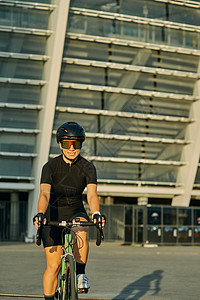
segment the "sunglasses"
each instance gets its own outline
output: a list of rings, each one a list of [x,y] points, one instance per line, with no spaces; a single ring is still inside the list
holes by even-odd
[[[63,140],[65,141],[61,141],[61,144],[62,148],[66,149],[70,149],[71,145],[73,145],[73,148],[76,149],[81,149],[82,145],[82,141],[74,140],[75,141],[67,140]]]

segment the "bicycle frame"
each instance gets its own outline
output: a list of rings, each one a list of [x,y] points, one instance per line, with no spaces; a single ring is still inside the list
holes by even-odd
[[[73,254],[72,242],[73,243],[72,239],[72,235],[70,230],[68,230],[64,229],[62,233],[64,236],[64,242],[62,246],[63,251],[63,255],[61,255],[61,282],[58,282],[58,286],[60,284],[58,287],[58,291],[60,289],[59,293],[61,297],[59,298],[62,300],[66,300],[66,296],[65,293],[66,289],[65,284],[65,277],[68,270],[65,269],[70,267],[68,261],[68,256],[71,255],[74,267],[74,270],[73,275],[75,279],[74,281],[75,291],[76,296],[78,300],[78,298],[77,294],[78,294],[77,284],[76,277],[76,263]]]
[[[63,227],[62,238],[63,238],[62,245],[63,253],[61,257],[61,271],[60,278],[58,281],[58,300],[77,300],[78,298],[77,286],[76,275],[76,265],[75,260],[73,254],[73,247],[72,236],[71,231],[73,226],[96,226],[97,230],[97,234],[96,245],[100,246],[101,242],[104,238],[102,228],[98,223],[94,224],[93,222],[89,222],[81,221],[78,217],[77,219],[68,221],[52,221],[48,222],[47,221],[45,225],[41,223],[43,222],[38,223],[38,229],[36,237],[36,244],[41,246],[41,234],[43,226],[47,226],[46,225],[59,227]],[[64,239],[63,237],[64,234]]]

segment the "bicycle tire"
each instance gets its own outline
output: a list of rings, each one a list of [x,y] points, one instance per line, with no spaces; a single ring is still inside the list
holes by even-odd
[[[57,289],[55,295],[55,297],[54,298],[58,300],[62,300],[62,292],[61,294],[62,288],[62,279],[61,270],[58,275],[58,284]]]
[[[62,300],[77,300],[78,298],[77,286],[75,269],[75,265],[73,257],[69,254],[66,258],[66,267],[64,279],[63,289],[63,293]]]

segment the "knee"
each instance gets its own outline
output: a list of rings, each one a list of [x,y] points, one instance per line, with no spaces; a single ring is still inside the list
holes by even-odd
[[[52,275],[54,275],[52,274],[57,275],[60,269],[60,262],[56,261],[51,261],[53,262],[49,262],[47,265],[47,269],[46,267],[48,273],[51,273]]]

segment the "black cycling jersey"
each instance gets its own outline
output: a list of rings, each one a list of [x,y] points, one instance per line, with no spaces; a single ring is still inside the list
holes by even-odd
[[[83,205],[82,198],[82,194],[86,186],[92,183],[97,184],[96,169],[92,163],[88,161],[80,155],[77,158],[72,164],[69,164],[64,161],[62,154],[46,163],[43,167],[42,172],[41,179],[41,183],[46,183],[51,185],[50,200],[46,215],[47,220],[57,220],[61,221],[66,219],[70,219],[75,216],[79,216],[79,213],[85,212]]]

